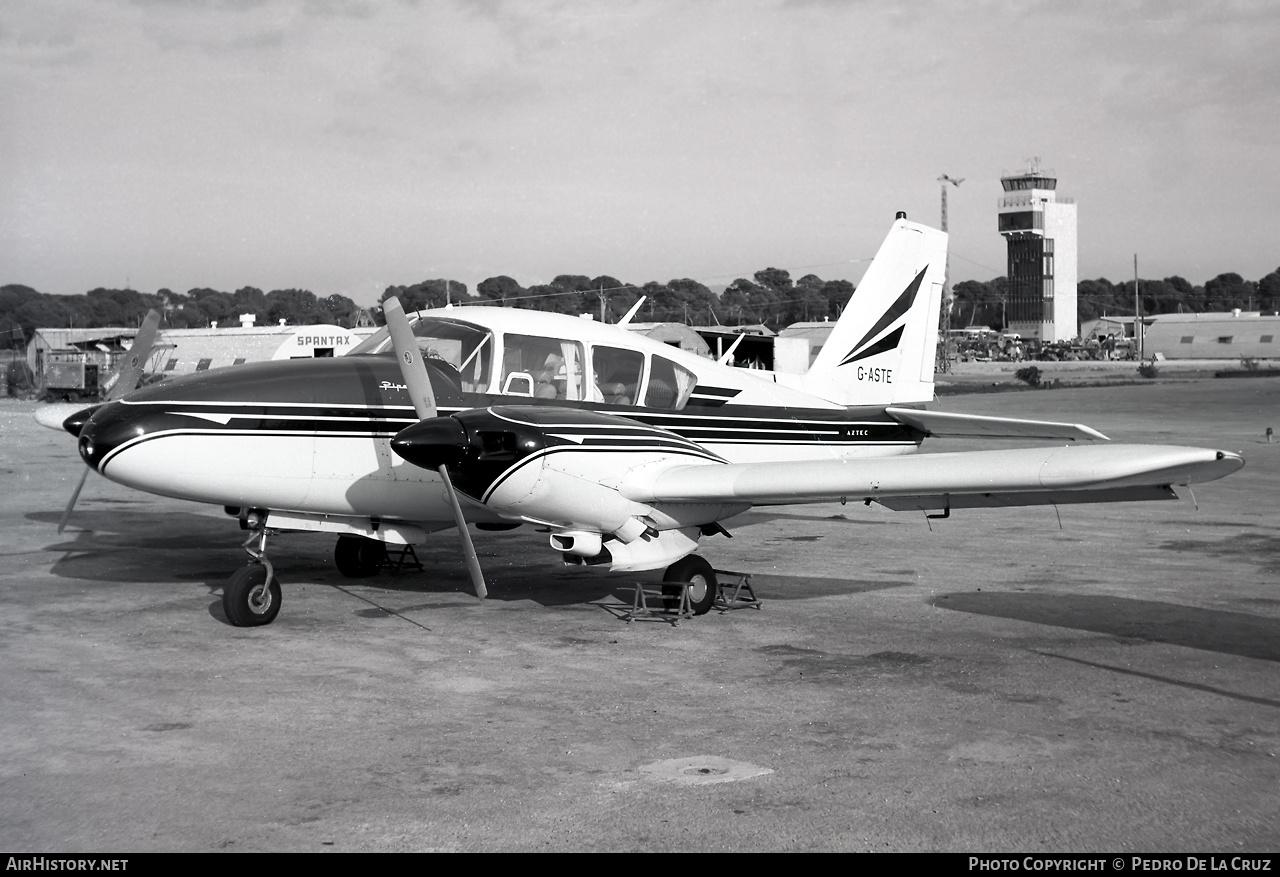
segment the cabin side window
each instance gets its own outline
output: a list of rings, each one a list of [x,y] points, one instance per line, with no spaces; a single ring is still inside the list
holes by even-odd
[[[591,372],[592,378],[588,398],[592,401],[628,406],[636,404],[641,386],[644,361],[644,355],[638,351],[605,346],[592,346]]]
[[[696,383],[696,377],[692,372],[661,356],[653,356],[643,402],[645,407],[675,410],[684,409]]]
[[[551,400],[579,401],[585,398],[583,349],[581,344],[564,339],[512,334],[505,334],[499,386],[501,393]]]

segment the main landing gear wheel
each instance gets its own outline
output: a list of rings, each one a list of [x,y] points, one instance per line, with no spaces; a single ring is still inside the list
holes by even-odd
[[[343,535],[338,538],[335,548],[335,563],[340,573],[347,578],[362,578],[374,576],[378,574],[387,557],[385,543],[364,537],[359,536]]]
[[[694,615],[703,615],[710,611],[714,604],[717,596],[717,580],[713,569],[707,561],[699,556],[689,555],[668,567],[664,575],[664,582],[690,582],[688,592],[690,608]],[[678,611],[680,607],[680,596],[681,588],[677,585],[663,585],[664,606],[671,611]]]
[[[231,625],[243,627],[269,624],[275,619],[281,607],[281,591],[278,582],[261,563],[252,563],[234,573],[225,584],[223,591],[223,610]]]

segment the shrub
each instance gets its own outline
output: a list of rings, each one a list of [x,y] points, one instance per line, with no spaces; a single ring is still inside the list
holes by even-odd
[[[1042,377],[1040,370],[1035,366],[1029,366],[1016,370],[1015,377],[1033,387],[1037,388],[1041,387]]]
[[[34,388],[34,376],[24,360],[20,359],[14,359],[5,367],[5,379],[8,395],[15,396],[28,392]]]
[[[1156,360],[1153,355],[1150,361],[1145,361],[1139,364],[1138,369],[1138,373],[1145,378],[1149,379],[1153,379],[1157,377],[1159,370],[1156,364]]]

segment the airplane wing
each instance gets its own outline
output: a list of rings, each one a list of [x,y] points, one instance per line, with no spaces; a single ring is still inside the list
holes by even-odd
[[[625,497],[640,502],[741,502],[764,505],[830,501],[838,499],[875,501],[895,510],[1034,505],[1080,502],[1124,501],[1177,498],[1170,486],[1213,481],[1241,468],[1245,461],[1235,453],[1186,447],[1117,445],[1014,449],[865,459],[674,466],[654,476],[641,469],[628,474],[619,487]]]
[[[1066,439],[1080,441],[1108,440],[1107,436],[1085,425],[960,414],[889,406],[885,412],[896,421],[920,430],[929,436],[946,437]]]

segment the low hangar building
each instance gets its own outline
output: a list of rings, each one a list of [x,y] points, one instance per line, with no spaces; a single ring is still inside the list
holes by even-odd
[[[1159,315],[1145,319],[1144,355],[1149,357],[1158,353],[1166,359],[1230,359],[1242,357],[1253,359],[1272,359],[1280,356],[1280,316],[1275,312],[1248,312],[1236,310],[1231,312],[1221,312]]]

